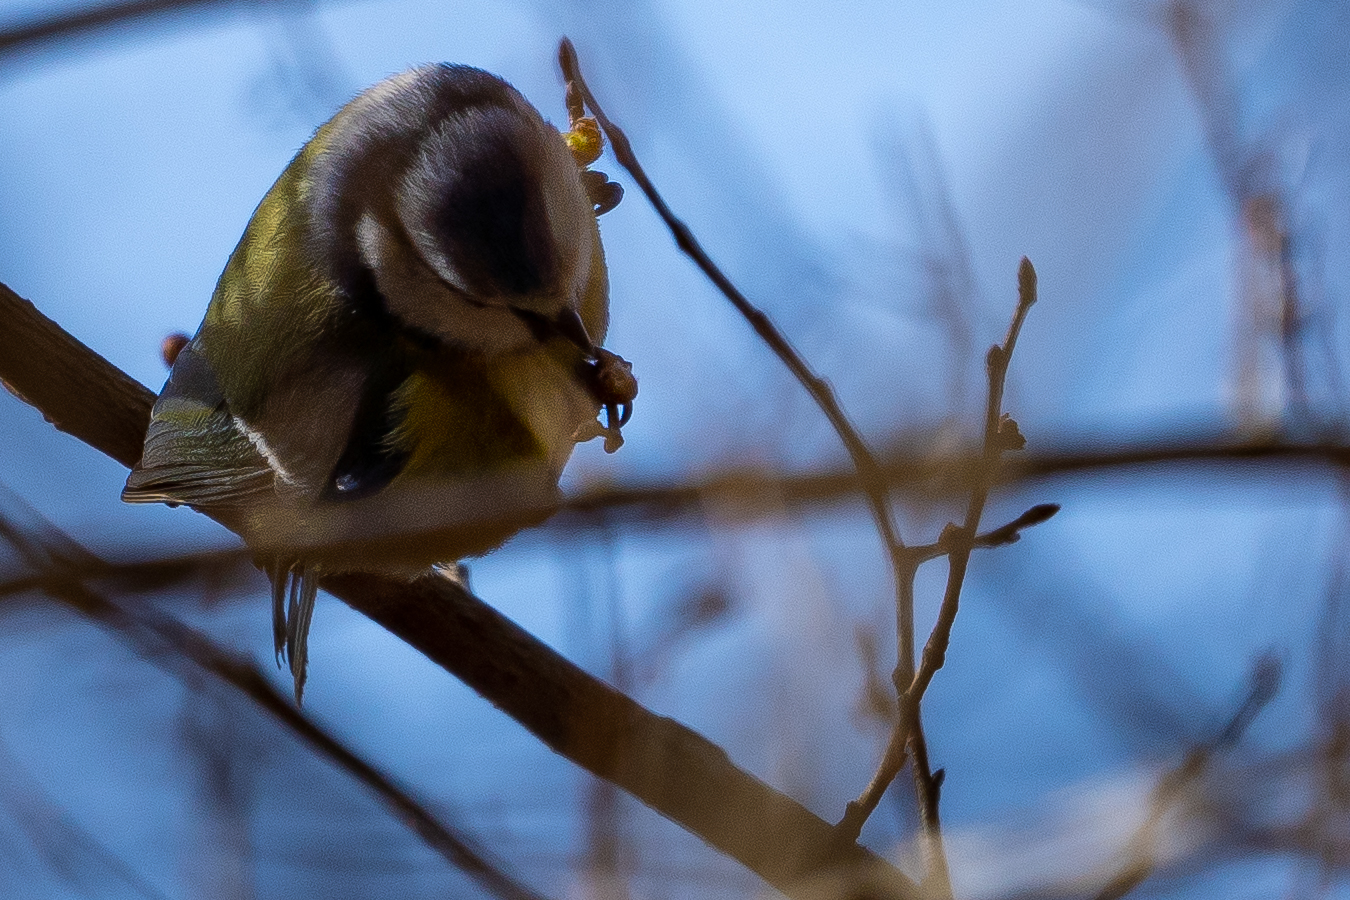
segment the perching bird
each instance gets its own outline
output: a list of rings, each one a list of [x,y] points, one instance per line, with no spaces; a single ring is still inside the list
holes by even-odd
[[[307,635],[320,574],[337,571],[414,572],[492,550],[530,520],[541,519],[575,443],[603,433],[611,450],[637,389],[625,362],[599,347],[608,326],[608,283],[596,216],[617,201],[617,186],[585,168],[599,155],[599,132],[571,101],[572,131],[560,135],[510,84],[465,65],[431,65],[390,78],[352,100],[303,147],[261,202],[220,278],[200,329],[179,353],[152,415],[142,458],[126,482],[124,501],[184,504],[210,511],[235,527],[270,570],[277,660],[288,657],[299,702],[305,681]]]

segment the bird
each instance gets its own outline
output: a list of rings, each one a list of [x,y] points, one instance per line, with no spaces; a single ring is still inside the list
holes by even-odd
[[[628,361],[603,348],[609,317],[608,271],[596,220],[622,196],[620,187],[589,167],[600,155],[602,136],[568,86],[569,130],[560,132],[505,80],[476,67],[445,63],[421,66],[383,80],[344,105],[299,151],[261,200],[221,275],[197,332],[175,352],[169,376],[154,405],[141,456],[121,495],[126,502],[183,505],[211,513],[238,531],[270,577],[274,644],[278,665],[289,664],[299,705],[306,682],[308,635],[320,577],[334,572],[371,571],[408,577],[493,550],[521,528],[545,518],[575,444],[600,435],[616,450],[637,389]]]

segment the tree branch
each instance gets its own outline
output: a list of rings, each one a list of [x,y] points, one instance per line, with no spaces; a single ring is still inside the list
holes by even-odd
[[[991,347],[987,356],[988,389],[981,457],[976,467],[964,524],[948,524],[935,548],[919,547],[908,550],[906,570],[911,582],[920,562],[935,555],[947,555],[949,574],[938,618],[924,648],[918,671],[905,668],[903,656],[892,677],[898,692],[898,712],[882,761],[862,795],[849,803],[838,827],[841,839],[854,840],[894,779],[900,773],[909,750],[926,852],[927,874],[922,887],[937,898],[952,897],[950,878],[940,826],[939,798],[943,772],[931,772],[921,717],[921,703],[927,687],[945,660],[971,552],[982,543],[978,528],[1001,457],[1007,450],[1021,450],[1025,443],[1014,420],[1002,413],[1002,403],[1008,365],[1026,316],[1037,297],[1035,272],[1029,260],[1023,257],[1018,274],[1019,298],[1003,344]],[[1059,507],[1042,504],[982,538],[991,546],[1016,541],[1018,529],[1050,518]]]
[[[913,627],[914,605],[911,584],[904,576],[905,544],[894,525],[887,486],[877,459],[843,409],[831,385],[815,371],[765,313],[753,304],[712,260],[685,223],[675,215],[644,170],[623,130],[607,117],[585,81],[574,45],[564,37],[559,46],[559,62],[571,95],[574,90],[608,138],[616,160],[630,174],[670,232],[680,250],[686,254],[725,297],[804,388],[831,425],[853,463],[893,573],[895,584],[901,666],[913,671],[914,632]]]
[[[211,12],[240,7],[261,7],[265,4],[259,0],[128,0],[120,3],[101,4],[32,18],[12,24],[0,31],[0,57],[11,54],[97,33],[130,26],[157,19]],[[297,2],[297,0],[268,0],[268,5]]]
[[[914,898],[918,888],[896,869],[856,844],[839,845],[831,826],[794,801],[733,765],[722,749],[683,725],[655,714],[572,664],[488,605],[443,577],[426,576],[410,584],[372,575],[350,574],[324,579],[324,588],[408,643],[492,702],[559,754],[624,789],[791,896],[818,897],[822,879],[837,879],[830,892],[834,896]],[[129,466],[137,460],[154,395],[61,329],[5,286],[0,287],[0,380],[58,427]]]
[[[965,520],[961,526],[948,525],[940,542],[947,547],[948,579],[937,620],[922,653],[919,667],[901,696],[899,726],[909,730],[920,816],[928,848],[929,876],[924,882],[942,897],[953,896],[940,826],[939,801],[942,773],[933,774],[928,767],[920,716],[921,701],[936,672],[944,665],[972,550],[975,545],[981,518],[1002,456],[1009,450],[1021,450],[1026,444],[1014,420],[1002,412],[1007,370],[1026,316],[1037,299],[1037,277],[1029,259],[1022,258],[1018,273],[1018,301],[1003,344],[991,347],[987,356],[988,392],[981,464],[975,478]]]

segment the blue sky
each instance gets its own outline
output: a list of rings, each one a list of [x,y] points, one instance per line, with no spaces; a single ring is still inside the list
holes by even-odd
[[[572,35],[607,111],[624,126],[657,183],[714,257],[829,378],[866,435],[879,444],[919,435],[949,444],[972,435],[982,397],[982,348],[1003,337],[1021,255],[1037,263],[1042,291],[1014,363],[1007,402],[1035,446],[1070,446],[1240,427],[1235,400],[1243,244],[1194,90],[1148,4],[1053,2],[916,3],[466,2],[339,0],[200,15],[0,60],[0,279],[148,387],[163,383],[159,338],[197,325],[224,262],[263,192],[316,127],[361,87],[429,59],[473,63],[510,79],[556,123],[565,118],[554,56],[558,37]],[[1009,822],[1031,806],[1051,819],[1040,837],[1072,835],[1096,797],[1139,796],[1151,773],[1222,722],[1256,653],[1273,646],[1289,662],[1292,684],[1252,743],[1275,748],[1309,729],[1310,641],[1344,516],[1325,472],[1298,482],[1178,476],[1042,484],[994,496],[991,521],[1051,499],[1066,512],[1016,545],[977,559],[950,666],[937,680],[928,710],[963,885],[971,896],[996,896],[1004,843],[1026,855]],[[568,654],[603,674],[614,615],[638,647],[680,595],[713,584],[736,599],[738,614],[720,627],[680,643],[640,698],[724,743],[736,761],[832,818],[867,779],[883,733],[852,712],[862,676],[853,635],[858,627],[888,630],[887,577],[861,508],[736,526],[711,507],[701,523],[643,534],[523,537],[473,567],[475,590]],[[679,252],[635,190],[602,223],[612,281],[612,348],[633,361],[643,390],[621,454],[582,447],[565,477],[570,490],[606,480],[678,481],[735,460],[798,469],[842,462],[842,453],[800,390]],[[191,716],[181,686],[90,629],[37,607],[5,616],[0,736],[31,776],[156,885],[174,896],[203,876],[182,860],[204,833],[190,771],[161,779]],[[307,708],[420,789],[475,822],[534,883],[580,892],[578,803],[589,783],[430,664],[332,601],[316,617]],[[1241,3],[1223,30],[1236,97],[1234,140],[1286,194],[1302,248],[1316,246],[1331,339],[1343,341],[1348,80],[1332,66],[1350,31],[1340,6],[1307,2]],[[116,501],[124,472],[0,396],[2,481],[83,543],[115,558],[232,544],[229,534],[184,510],[129,508]],[[352,787],[242,712],[265,768],[251,796],[314,779],[320,822],[345,816],[371,829],[372,865],[348,883],[320,868],[324,890],[432,895],[454,880]],[[630,809],[640,893],[674,883],[745,897],[754,881],[651,814]],[[1036,618],[1081,616],[1082,638],[1150,696],[1195,698],[1191,733],[1109,715],[1110,696],[1082,689],[1094,655]],[[259,882],[307,886],[304,849],[334,838],[321,828],[296,834],[261,801],[252,824]],[[269,654],[261,586],[215,605],[158,597],[260,660]],[[901,516],[912,538],[931,537],[957,507],[917,502]],[[865,834],[877,847],[896,849],[911,821],[898,801]],[[79,896],[34,864],[35,896]],[[0,26],[55,5],[0,1]],[[925,569],[919,618],[930,618],[941,584]],[[943,323],[941,289],[954,287],[959,324]],[[1226,896],[1221,872],[1187,896]],[[1175,681],[1129,668],[1163,659]],[[182,844],[159,840],[171,820]]]

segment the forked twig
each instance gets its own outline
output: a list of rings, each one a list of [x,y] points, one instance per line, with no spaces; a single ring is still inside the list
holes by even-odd
[[[1037,299],[1036,273],[1029,260],[1023,257],[1018,272],[1019,300],[1004,343],[990,348],[986,361],[989,389],[986,413],[981,466],[976,474],[964,523],[960,527],[949,525],[940,542],[948,548],[949,578],[936,624],[924,648],[919,667],[907,693],[912,702],[920,700],[936,672],[943,666],[971,552],[974,547],[981,518],[1001,455],[1010,450],[1021,450],[1025,443],[1014,420],[1002,412],[1002,403],[1008,366],[1027,313]]]
[[[570,40],[563,38],[559,50],[559,61],[570,92],[576,91],[609,140],[615,158],[632,177],[673,236],[679,249],[687,255],[722,293],[801,384],[826,417],[843,444],[858,474],[868,505],[891,567],[896,591],[897,687],[914,672],[914,573],[918,565],[897,532],[891,514],[887,484],[877,460],[843,410],[829,384],[815,372],[764,312],[752,304],[710,258],[686,224],[673,213],[640,164],[625,133],[605,115],[582,75],[576,51]],[[856,840],[858,831],[839,831],[851,841]]]
[[[895,581],[898,658],[894,679],[899,697],[899,715],[880,769],[860,800],[850,804],[838,829],[840,839],[854,841],[880,797],[902,767],[907,746],[913,756],[920,813],[929,846],[929,883],[944,896],[951,892],[938,821],[938,791],[942,776],[930,773],[919,708],[925,688],[943,662],[971,550],[979,544],[978,527],[999,456],[1021,439],[1012,420],[1000,418],[1007,364],[1029,307],[1035,302],[1035,272],[1025,258],[1019,271],[1019,303],[1004,344],[991,349],[988,360],[990,392],[986,418],[984,450],[963,527],[949,527],[936,547],[908,548],[896,532],[891,513],[888,490],[880,465],[842,409],[830,385],[813,371],[763,311],[754,306],[712,261],[684,222],[677,218],[642,168],[625,133],[605,115],[583,78],[574,45],[565,37],[559,47],[559,60],[570,94],[575,91],[609,140],[616,159],[632,177],[674,237],[677,245],[726,297],[807,391],[838,434],[859,474],[872,516],[885,546]],[[949,559],[949,579],[939,619],[925,647],[923,665],[916,670],[914,655],[914,577],[921,562],[945,553]],[[990,546],[1017,540],[1019,530],[1053,515],[1054,509],[1040,506],[986,537]]]
[[[977,532],[1002,453],[1021,448],[1024,443],[1014,421],[1001,412],[1008,365],[1027,313],[1036,300],[1036,274],[1029,260],[1023,258],[1018,272],[1019,300],[1003,344],[991,347],[987,357],[988,393],[981,455],[963,525],[949,524],[937,545],[908,549],[909,565],[916,569],[920,562],[945,553],[950,571],[937,621],[925,646],[918,670],[914,672],[900,699],[900,711],[878,770],[860,797],[849,804],[839,828],[842,839],[855,840],[884,793],[903,768],[907,747],[913,757],[915,783],[927,852],[928,886],[937,896],[950,896],[950,881],[940,832],[939,799],[942,774],[930,772],[920,718],[921,700],[937,670],[943,666],[971,552],[975,547],[1010,542],[1021,528],[1047,519],[1059,509],[1052,505],[1036,506],[1015,520],[983,536]],[[897,680],[905,673],[897,669]]]
[[[894,728],[878,771],[859,800],[850,803],[838,827],[841,837],[856,841],[866,820],[874,810],[882,795],[903,767],[908,735],[904,729]],[[1021,531],[1047,521],[1059,512],[1059,504],[1038,504],[1004,525],[979,535],[974,544],[976,549],[993,548],[1013,543],[1020,539]],[[921,563],[943,556],[949,549],[941,542],[914,546],[908,550],[915,569]]]
[[[973,545],[974,549],[986,549],[1004,546],[1019,541],[1023,530],[1045,522],[1057,514],[1061,508],[1058,504],[1036,504],[1014,519],[1005,524],[977,536]],[[937,543],[913,546],[909,549],[913,556],[924,562],[941,557],[949,552],[949,546],[941,540]]]
[[[937,671],[943,666],[970,558],[977,537],[979,525],[1000,458],[1008,450],[1021,450],[1025,444],[1014,420],[1001,411],[1008,367],[1026,316],[1037,299],[1037,277],[1031,262],[1024,256],[1018,270],[1018,302],[1003,344],[990,347],[986,360],[989,389],[984,431],[982,464],[976,475],[963,526],[945,528],[940,543],[946,545],[949,574],[937,620],[924,648],[918,669],[901,702],[901,723],[910,718],[911,744],[920,744],[919,713],[922,697]],[[915,753],[914,777],[926,845],[930,886],[944,897],[951,897],[950,878],[941,834],[939,808],[941,773],[935,778]]]

